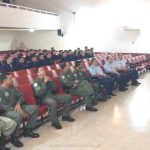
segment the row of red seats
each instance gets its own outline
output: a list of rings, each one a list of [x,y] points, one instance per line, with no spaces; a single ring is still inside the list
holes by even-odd
[[[35,99],[33,90],[31,85],[36,77],[36,75],[34,71],[34,68],[30,69],[22,70],[19,71],[11,72],[11,74],[13,77],[13,83],[16,88],[22,91],[25,97],[26,103],[32,105],[36,105],[36,99]],[[59,94],[65,93],[62,88],[62,85],[58,77],[59,77],[60,74],[62,70],[61,69],[59,64],[54,64],[56,65],[48,66],[43,66],[43,68],[46,72],[49,77],[54,81],[57,86],[58,95]],[[43,117],[43,115],[47,113],[48,107],[45,105],[43,105],[39,107],[39,117],[40,115],[42,119]],[[73,96],[72,99],[72,104],[79,102],[79,97],[77,96]],[[58,110],[62,109],[62,105],[60,104],[58,104],[57,108]],[[51,70],[54,69],[56,70]]]
[[[33,105],[37,104],[36,103],[36,99],[35,99],[31,84],[33,83],[33,81],[36,77],[36,75],[33,68],[29,69],[23,70],[12,72],[11,73],[13,77],[13,82],[15,87],[22,91],[25,97],[27,103]],[[46,72],[49,77],[56,83],[58,89],[58,93],[64,93],[63,88],[62,90],[62,85],[58,78],[62,70],[61,69],[59,64],[54,64],[50,66],[43,66],[43,68]],[[39,116],[43,117],[43,115],[47,112],[47,108],[48,109],[46,105],[43,105],[39,107]],[[84,64],[87,69],[87,71],[90,65],[90,60],[92,59],[83,59]],[[72,72],[74,70],[75,62],[73,61],[71,62],[69,62],[71,67]],[[79,97],[75,96],[73,98],[73,104],[78,102],[79,101]],[[58,104],[58,109],[60,109],[62,108],[60,104]],[[98,59],[99,62],[102,60]]]

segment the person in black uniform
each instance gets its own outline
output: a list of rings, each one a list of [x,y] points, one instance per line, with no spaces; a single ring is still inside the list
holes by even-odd
[[[53,64],[54,63],[51,57],[51,53],[49,53],[51,52],[47,53],[45,60],[46,65],[48,66]]]
[[[3,64],[2,69],[3,72],[11,72],[15,70],[14,63],[13,65],[13,60],[12,56],[9,56],[6,58],[6,62]]]
[[[62,56],[60,62],[63,63],[61,62],[65,62],[69,61],[67,58],[67,50],[65,50],[62,54]]]
[[[20,57],[18,60],[18,61],[19,62],[14,65],[15,66],[15,70],[18,71],[19,70],[23,70],[27,68],[27,65],[24,59],[24,57]]]

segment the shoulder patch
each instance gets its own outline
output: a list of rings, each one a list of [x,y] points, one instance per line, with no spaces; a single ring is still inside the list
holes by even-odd
[[[77,77],[77,74],[74,74],[75,77]]]
[[[8,94],[10,93],[6,92],[3,94],[7,97],[10,95]]]
[[[39,85],[36,83],[34,83],[33,86],[36,87]]]
[[[63,79],[65,79],[65,76],[60,77]]]

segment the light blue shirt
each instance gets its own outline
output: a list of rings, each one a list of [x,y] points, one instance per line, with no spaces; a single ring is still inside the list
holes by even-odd
[[[97,75],[104,75],[104,73],[102,69],[98,66],[95,66],[91,65],[89,69],[89,71],[92,76]]]
[[[108,62],[106,62],[104,66],[105,71],[108,72],[114,72],[115,70],[115,68],[113,64]]]
[[[118,64],[120,65],[120,68],[124,69],[128,68],[127,67],[126,61],[122,59],[123,60],[118,60]]]
[[[112,62],[113,67],[116,68],[121,68],[120,64],[118,60],[116,60]]]

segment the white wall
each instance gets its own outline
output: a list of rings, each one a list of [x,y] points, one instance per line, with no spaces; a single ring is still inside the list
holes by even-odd
[[[150,53],[150,46],[149,42],[150,36],[150,28],[149,30],[150,25],[149,21],[150,15],[150,0],[83,0],[79,1],[71,0],[44,0],[40,1],[36,0],[15,0],[17,4],[24,5],[30,7],[52,11],[60,12],[61,23],[61,27],[63,30],[65,36],[63,39],[63,48],[66,49],[70,48],[75,49],[77,46],[82,48],[87,45],[94,47],[96,51],[100,51],[123,52],[145,52]],[[124,31],[122,27],[127,26],[135,28],[140,29],[140,34],[134,31]],[[74,22],[74,17],[71,12],[76,10],[77,14]]]
[[[20,41],[19,37],[17,32],[11,31],[0,31],[0,50],[7,50],[14,49],[12,50],[17,49],[18,49]]]
[[[22,28],[27,28],[42,29],[55,30],[60,28],[60,20],[59,16],[57,16],[46,14],[39,13],[26,10],[21,9],[13,8],[8,7],[0,6],[0,27],[5,27]]]
[[[57,31],[36,31],[32,33],[31,33],[27,31],[0,31],[0,50],[4,50],[27,49],[31,49],[29,48],[37,49],[41,48],[42,49],[49,49],[53,46],[57,48],[58,49],[60,49],[62,43],[61,42],[61,38],[57,36]]]

